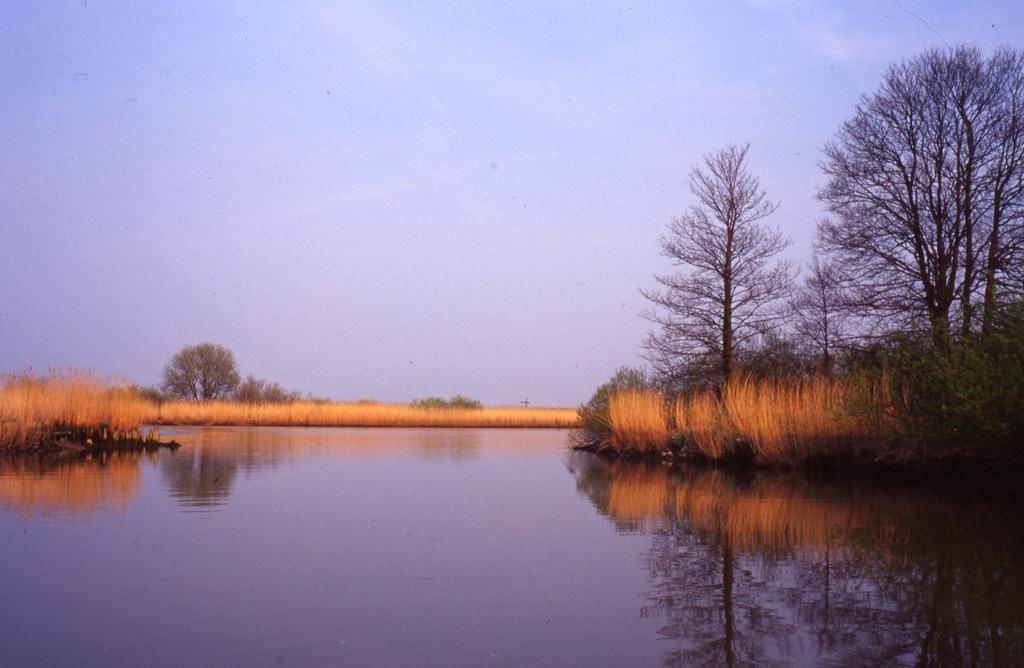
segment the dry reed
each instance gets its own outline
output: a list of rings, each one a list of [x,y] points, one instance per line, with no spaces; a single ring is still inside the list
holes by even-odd
[[[683,436],[683,441],[687,446],[711,459],[719,459],[731,452],[730,438],[720,403],[712,393],[699,393],[693,395],[680,397],[675,401],[673,414],[675,429]]]
[[[574,409],[506,407],[482,408],[428,408],[394,404],[314,402],[303,401],[275,404],[254,404],[224,401],[200,402],[170,402],[159,405],[144,399],[131,387],[89,373],[72,372],[52,372],[45,376],[22,375],[0,378],[0,448],[30,448],[42,446],[62,437],[82,442],[87,438],[106,440],[139,437],[138,430],[144,425],[303,426],[340,427],[484,427],[507,428],[571,428],[577,423]]]
[[[840,380],[818,378],[787,382],[759,382],[743,380],[730,384],[718,396],[710,391],[676,397],[667,411],[668,400],[657,393],[632,390],[613,395],[609,398],[610,446],[623,451],[659,451],[668,447],[672,434],[678,434],[687,453],[717,460],[737,454],[741,450],[749,450],[757,463],[769,465],[795,465],[818,457],[840,457],[851,452],[855,446],[876,442],[877,426],[851,416],[848,409],[857,402],[871,401],[873,415],[882,415],[883,398],[878,392]]]
[[[819,456],[832,457],[844,454],[852,445],[871,439],[872,434],[862,423],[849,417],[845,410],[854,393],[846,382],[823,379],[810,379],[789,383],[740,381],[729,386],[723,394],[723,411],[733,438],[751,448],[757,461],[770,465],[794,464]]]
[[[518,428],[570,428],[576,424],[576,413],[574,409],[548,408],[497,407],[477,409],[471,408],[427,408],[398,404],[348,403],[298,401],[289,403],[255,404],[225,401],[206,402],[167,402],[157,407],[149,422],[164,425],[279,426],[362,427],[495,427]]]
[[[92,374],[73,372],[52,372],[46,376],[19,375],[0,378],[0,448],[20,448],[41,446],[55,438],[66,437],[77,440],[95,438],[103,440],[119,438],[135,433],[151,414],[153,406],[140,398],[133,389],[104,380]]]
[[[663,397],[655,392],[643,390],[627,390],[609,396],[609,421],[611,428],[613,446],[622,449],[647,452],[660,452],[666,449],[672,434],[668,415]]]

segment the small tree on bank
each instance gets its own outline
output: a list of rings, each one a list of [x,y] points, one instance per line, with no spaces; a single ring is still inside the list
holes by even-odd
[[[792,313],[792,326],[795,334],[802,343],[812,348],[817,358],[817,368],[829,376],[834,371],[838,352],[848,335],[850,316],[846,309],[840,273],[834,263],[821,257],[815,252],[812,257],[808,274],[790,298]]]
[[[726,383],[734,373],[737,349],[774,328],[783,314],[780,299],[786,296],[793,276],[789,265],[775,258],[790,243],[776,230],[762,222],[776,210],[777,204],[769,201],[758,180],[746,168],[748,145],[729,147],[704,157],[703,164],[690,172],[690,186],[699,203],[670,223],[668,232],[661,240],[662,253],[685,271],[655,277],[661,289],[641,291],[654,306],[642,315],[657,326],[644,340],[648,360],[659,377],[675,381],[709,357],[716,359],[714,376]]]
[[[250,374],[236,388],[233,395],[235,400],[247,403],[287,403],[297,401],[301,398],[300,392],[288,391],[278,383],[257,378]]]
[[[239,384],[240,377],[233,353],[225,347],[210,343],[203,343],[193,346],[187,346],[174,355],[164,369],[162,389],[171,396],[198,401],[205,401],[229,396]]]

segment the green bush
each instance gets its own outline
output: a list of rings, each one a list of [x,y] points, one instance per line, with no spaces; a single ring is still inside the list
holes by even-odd
[[[288,403],[297,401],[301,399],[301,393],[293,391],[287,391],[278,383],[256,378],[250,374],[239,384],[234,393],[234,400],[253,404],[266,403]]]
[[[938,346],[926,339],[903,339],[895,341],[879,352],[870,372],[888,383],[897,418],[901,424],[903,439],[928,456],[941,456],[946,451],[965,451],[985,459],[1021,458],[1020,446],[1024,441],[1024,304],[1010,304],[1001,309],[992,332],[986,335],[972,334],[960,341]]]
[[[411,405],[418,408],[439,409],[482,409],[483,405],[480,401],[458,394],[448,399],[437,396],[433,396],[413,401]]]
[[[580,426],[573,436],[574,443],[579,446],[595,445],[607,439],[611,433],[608,410],[609,395],[624,390],[649,388],[651,384],[645,371],[640,368],[624,366],[617,369],[607,382],[597,388],[587,403],[579,407],[577,411]]]
[[[139,386],[137,385],[133,387],[140,397],[158,405],[162,404],[173,399],[173,398],[163,392],[160,388],[153,386]]]

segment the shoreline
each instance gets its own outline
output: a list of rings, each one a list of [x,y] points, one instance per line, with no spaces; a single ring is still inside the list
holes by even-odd
[[[1001,480],[1019,479],[1024,484],[1024,461],[986,458],[971,454],[945,453],[940,456],[908,456],[914,453],[895,451],[882,455],[865,449],[858,455],[844,456],[824,455],[807,459],[795,464],[769,464],[757,461],[751,452],[713,459],[696,452],[673,451],[669,449],[659,452],[616,449],[612,444],[570,444],[570,450],[589,453],[607,461],[625,461],[641,463],[655,463],[673,467],[693,467],[724,470],[740,473],[763,471],[792,471],[810,474],[863,476],[873,478],[940,482],[944,481]]]
[[[156,422],[148,423],[156,426],[169,428],[188,427],[256,427],[279,428],[298,428],[302,429],[313,428],[346,429],[476,429],[499,430],[505,429],[514,430],[557,430],[572,431],[578,425],[532,424],[461,423],[433,423],[385,424],[363,423],[331,424],[272,422],[237,422],[215,421],[213,422]]]
[[[176,450],[182,445],[174,440],[161,440],[160,430],[153,426],[144,433],[139,429],[120,432],[111,431],[105,428],[90,429],[85,428],[56,430],[38,435],[38,440],[22,445],[8,445],[0,446],[0,453],[8,454],[23,453],[54,454],[96,453],[122,451],[152,451],[162,449]]]

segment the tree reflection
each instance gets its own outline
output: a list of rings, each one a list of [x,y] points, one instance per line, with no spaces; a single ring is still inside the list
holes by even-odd
[[[197,508],[209,508],[223,505],[229,497],[232,483],[238,469],[238,461],[234,458],[218,456],[218,453],[197,447],[188,451],[176,453],[162,458],[161,463],[162,474],[169,488],[170,494],[185,506]]]
[[[988,493],[814,481],[795,473],[766,473],[738,476],[714,469],[681,469],[649,464],[604,461],[589,455],[573,454],[568,461],[579,488],[622,531],[641,532],[652,536],[645,562],[650,586],[643,594],[642,616],[658,620],[658,634],[674,644],[664,655],[665,665],[785,665],[795,660],[865,665],[1015,665],[1024,660],[1024,580],[1018,567],[1024,560],[1019,512],[1012,503]]]

